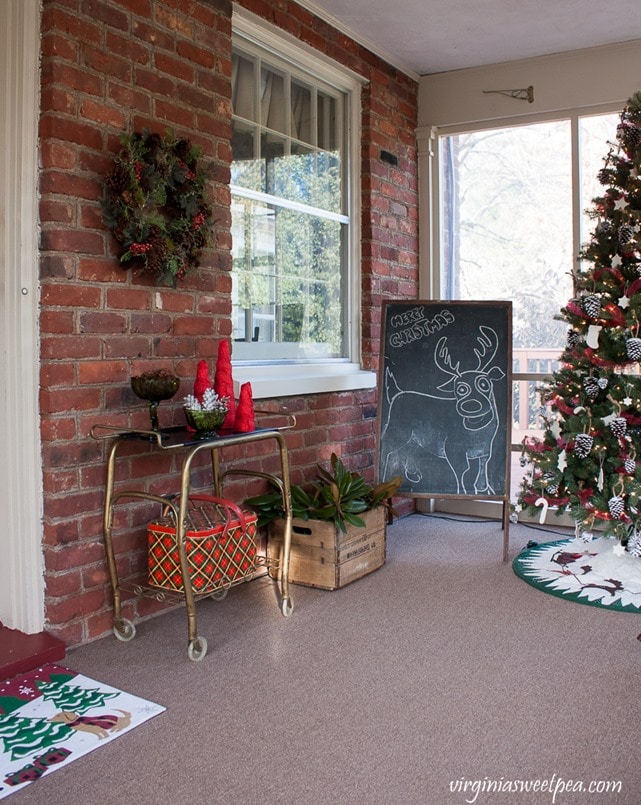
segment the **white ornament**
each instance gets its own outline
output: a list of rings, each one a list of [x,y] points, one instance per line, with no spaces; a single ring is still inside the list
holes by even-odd
[[[589,347],[593,349],[597,349],[599,344],[599,334],[602,329],[602,327],[598,325],[589,325],[586,338],[586,342]]]
[[[620,542],[616,542],[618,543],[613,547],[613,553],[617,556],[623,556],[626,552],[624,547]]]
[[[558,456],[557,465],[558,469],[563,472],[567,466],[567,462],[566,451],[562,450]]]
[[[578,414],[586,410],[583,406],[578,406],[573,409],[573,414],[577,415]]]
[[[628,396],[627,395],[622,401],[625,406],[631,406],[633,401],[631,400],[633,399]]]
[[[612,267],[616,268],[621,266],[622,264],[622,260],[621,256],[617,254],[613,258],[611,262]]]
[[[615,201],[614,208],[616,210],[621,210],[626,208],[627,207],[627,203],[624,197],[622,196]]]
[[[539,519],[539,524],[544,524],[549,506],[548,502],[545,498],[541,497],[535,501],[535,506],[541,506],[542,510]]]
[[[618,306],[622,309],[627,309],[631,303],[629,297],[625,296],[625,295],[618,299]]]

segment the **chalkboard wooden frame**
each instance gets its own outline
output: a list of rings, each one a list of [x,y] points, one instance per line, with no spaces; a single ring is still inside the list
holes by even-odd
[[[379,446],[379,476],[382,481],[399,474],[404,479],[398,493],[412,497],[443,498],[470,498],[503,501],[503,521],[506,541],[509,517],[512,386],[512,303],[508,301],[410,301],[384,300],[383,305],[383,327],[378,396]]]

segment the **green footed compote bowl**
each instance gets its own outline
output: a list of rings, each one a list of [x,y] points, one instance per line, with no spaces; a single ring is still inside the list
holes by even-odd
[[[227,413],[227,409],[207,410],[196,410],[184,408],[185,416],[189,427],[194,430],[199,438],[205,438],[213,436],[222,427]]]
[[[178,390],[181,381],[176,375],[165,369],[161,369],[147,372],[131,378],[131,386],[136,396],[149,402],[149,410],[152,430],[159,431],[158,416],[158,406],[160,401],[172,398]]]

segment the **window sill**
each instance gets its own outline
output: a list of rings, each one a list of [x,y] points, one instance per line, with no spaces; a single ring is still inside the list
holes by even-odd
[[[241,385],[246,382],[251,382],[253,399],[281,398],[280,397],[374,388],[377,382],[376,373],[362,370],[357,364],[305,364],[291,365],[271,364],[273,365],[233,366],[235,394],[238,395]]]

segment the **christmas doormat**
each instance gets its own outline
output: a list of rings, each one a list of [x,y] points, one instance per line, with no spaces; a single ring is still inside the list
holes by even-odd
[[[569,600],[584,604],[629,612],[641,613],[641,560],[622,550],[619,541],[613,538],[601,537],[587,543],[580,539],[569,539],[541,544],[532,543],[513,560],[513,568],[517,575],[528,583],[544,592]]]
[[[63,667],[50,664],[0,684],[0,800],[49,773],[107,743],[165,710],[163,707],[96,681]]]

